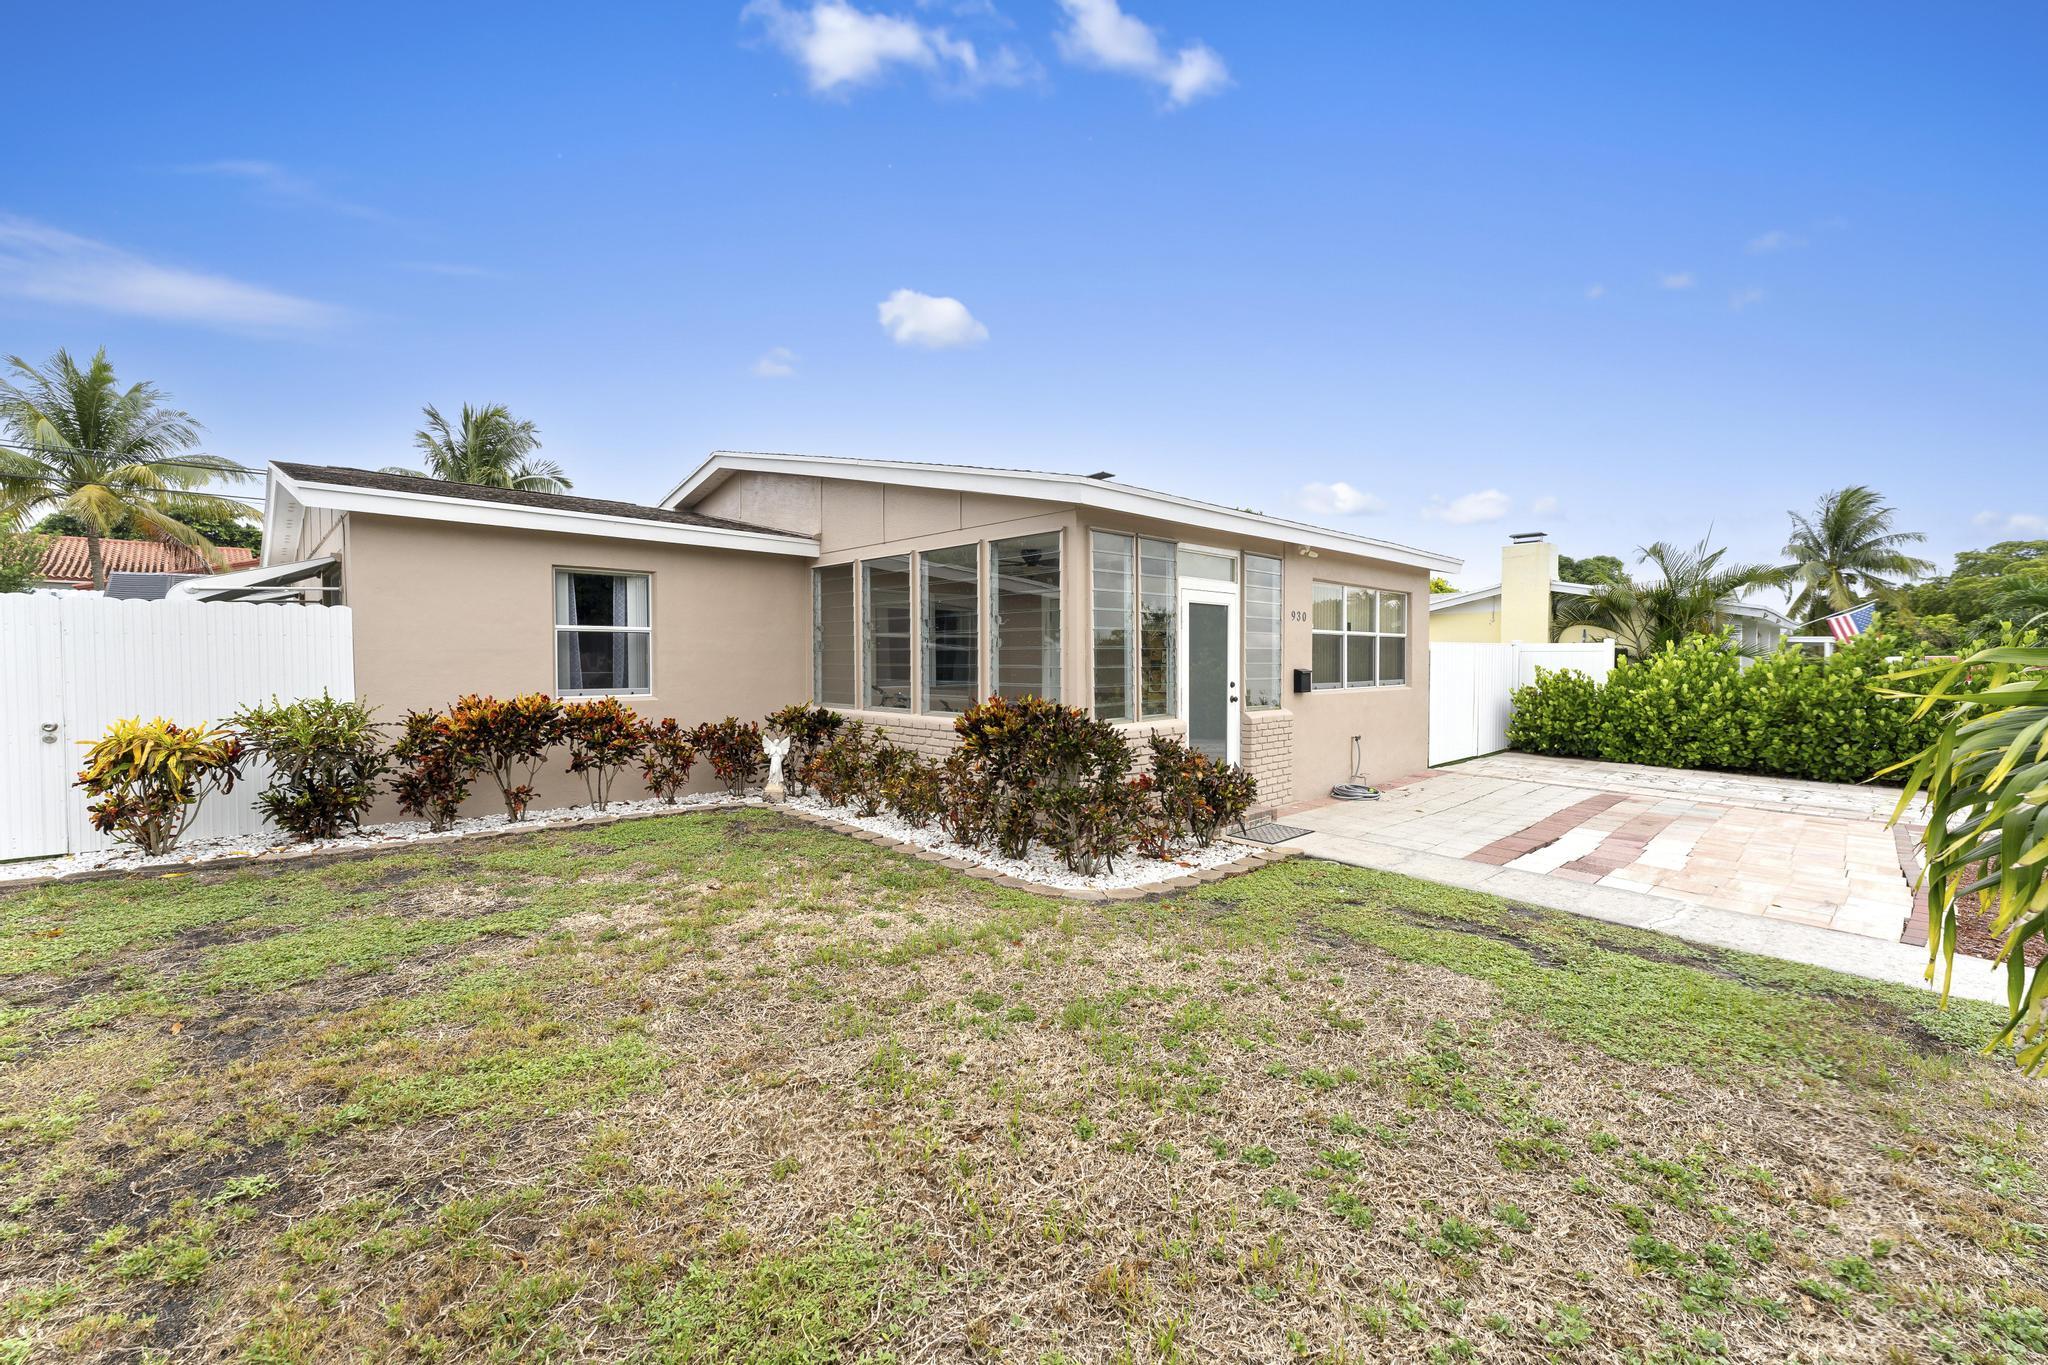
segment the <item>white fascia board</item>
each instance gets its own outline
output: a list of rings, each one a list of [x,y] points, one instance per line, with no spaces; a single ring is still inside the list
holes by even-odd
[[[1716,609],[1724,614],[1762,619],[1777,624],[1783,629],[1790,629],[1793,624],[1790,619],[1774,609],[1761,605],[1745,603],[1731,599],[1724,599],[1716,604]]]
[[[279,471],[272,465],[266,480],[262,542],[259,563],[265,567],[276,561],[279,554],[297,554],[304,523],[304,506],[295,496]]]
[[[1462,592],[1432,596],[1429,606],[1430,610],[1434,611],[1445,608],[1461,606],[1498,597],[1502,590],[1501,585],[1497,584]]]
[[[814,538],[778,533],[737,531],[725,528],[695,526],[580,511],[485,502],[469,499],[295,480],[274,469],[272,473],[303,505],[339,511],[607,538],[638,540],[814,558],[820,550]]]
[[[1381,560],[1437,572],[1459,572],[1464,560],[1396,543],[1346,533],[1086,476],[899,461],[717,451],[660,500],[663,507],[682,508],[714,489],[732,472],[784,473],[862,482],[875,482],[1076,504],[1104,512],[1177,522],[1205,530]]]

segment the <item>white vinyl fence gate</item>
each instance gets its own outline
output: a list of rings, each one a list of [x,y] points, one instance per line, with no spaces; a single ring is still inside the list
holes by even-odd
[[[353,697],[351,616],[347,607],[125,600],[81,593],[0,594],[0,861],[84,852],[113,845],[88,823],[85,795],[72,784],[88,744],[117,719],[162,717],[183,724],[218,722],[244,703],[318,695]],[[256,833],[267,827],[252,798],[263,782],[261,772],[245,766],[245,780],[230,794],[208,796],[187,838]]]
[[[1595,644],[1508,644],[1441,642],[1431,643],[1429,761],[1432,766],[1506,749],[1512,691],[1535,683],[1538,670],[1574,669],[1603,682],[1614,667],[1615,651],[1612,641]]]

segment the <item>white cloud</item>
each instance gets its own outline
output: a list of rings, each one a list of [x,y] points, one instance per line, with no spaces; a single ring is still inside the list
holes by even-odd
[[[1302,509],[1317,515],[1360,515],[1382,511],[1386,505],[1382,499],[1342,481],[1329,483],[1313,482],[1303,485],[1297,494],[1297,502]]]
[[[2024,536],[2038,536],[2048,532],[2048,516],[2029,513],[2002,513],[1987,510],[1978,514],[1973,520],[1974,525],[1984,529]]]
[[[1694,287],[1696,281],[1694,275],[1689,271],[1675,271],[1658,275],[1657,283],[1659,287],[1668,290],[1686,290]]]
[[[1746,250],[1751,254],[1768,254],[1800,247],[1806,245],[1806,239],[1784,229],[1772,229],[1758,235],[1747,243]]]
[[[897,344],[935,349],[972,346],[988,339],[988,330],[958,299],[925,294],[911,289],[898,289],[878,306],[879,321]]]
[[[1543,517],[1555,516],[1560,510],[1560,503],[1557,497],[1550,495],[1543,495],[1534,500],[1530,508],[1532,515]]]
[[[1734,311],[1742,311],[1765,300],[1767,294],[1762,288],[1755,286],[1748,286],[1731,295],[1730,306]]]
[[[1022,83],[1035,71],[1028,60],[1007,48],[999,48],[985,60],[971,40],[956,37],[945,28],[923,24],[914,18],[862,10],[844,0],[820,0],[791,9],[779,0],[748,0],[741,17],[761,22],[769,39],[804,69],[811,91],[822,94],[842,92],[883,79],[895,68],[910,67],[963,88]]]
[[[115,247],[22,218],[0,214],[0,294],[48,303],[164,320],[256,329],[306,329],[327,326],[344,316],[341,309],[221,276],[155,264]]]
[[[1455,525],[1462,525],[1502,520],[1507,514],[1511,504],[1507,495],[1499,489],[1488,489],[1466,494],[1447,501],[1440,497],[1432,500],[1431,505],[1424,509],[1424,515]]]
[[[1605,283],[1595,283],[1588,286],[1584,292],[1584,297],[1589,300],[1598,300],[1606,295],[1607,289]]]
[[[1122,10],[1117,0],[1058,0],[1068,17],[1067,26],[1056,34],[1057,46],[1069,62],[1148,79],[1164,88],[1169,107],[1183,107],[1198,98],[1219,91],[1230,83],[1228,69],[1219,54],[1201,42],[1191,42],[1169,56],[1154,28]]]
[[[762,378],[785,378],[795,375],[796,354],[789,348],[778,346],[771,348],[757,359],[752,366],[752,374]]]
[[[252,159],[225,159],[176,168],[182,173],[229,178],[247,182],[272,198],[295,202],[338,214],[375,221],[389,221],[389,216],[381,210],[331,195],[310,178],[292,172],[277,163]]]

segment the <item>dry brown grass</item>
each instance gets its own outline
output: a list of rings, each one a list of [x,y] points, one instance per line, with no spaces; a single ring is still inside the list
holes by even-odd
[[[1077,1360],[2001,1360],[2047,1349],[2037,1141],[2042,1092],[1960,1044],[1981,1016],[1936,1016],[1888,991],[1717,956],[1370,873],[1287,866],[1167,903],[1087,909],[1003,892],[859,844],[755,814],[702,816],[526,839],[444,870],[418,854],[289,873],[111,885],[1,900],[0,1138],[0,1337],[25,1358],[334,1359]],[[105,945],[53,963],[52,945],[89,932]]]

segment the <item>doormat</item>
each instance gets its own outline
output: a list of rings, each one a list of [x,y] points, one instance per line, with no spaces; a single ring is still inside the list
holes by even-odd
[[[1242,832],[1239,837],[1266,844],[1276,844],[1313,832],[1309,829],[1268,822],[1250,827]]]

